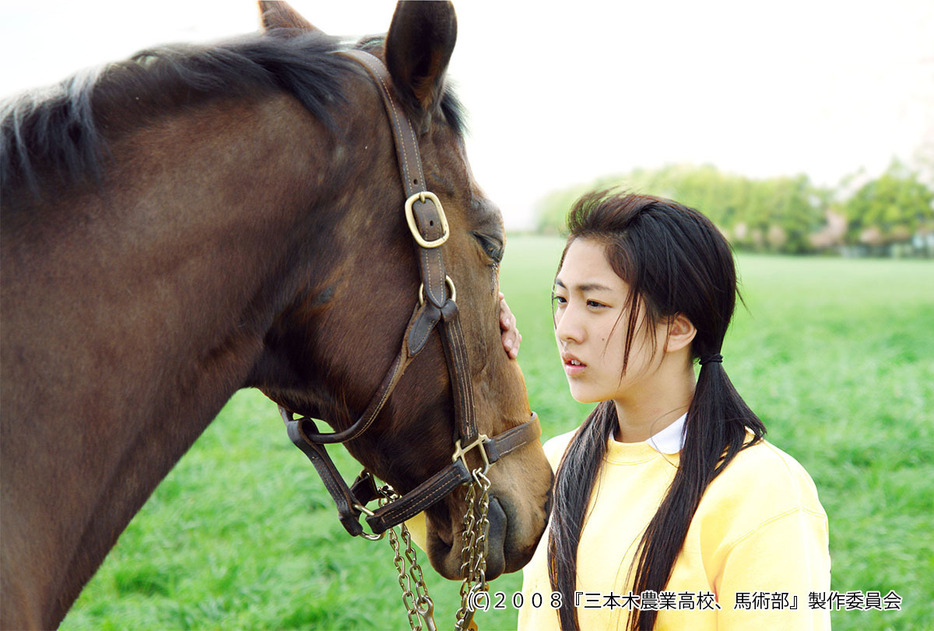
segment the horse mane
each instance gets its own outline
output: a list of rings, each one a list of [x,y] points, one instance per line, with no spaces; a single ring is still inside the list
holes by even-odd
[[[36,193],[43,178],[54,174],[62,184],[75,182],[88,175],[98,178],[106,151],[102,130],[112,133],[143,125],[162,113],[182,107],[191,107],[212,99],[283,90],[295,96],[316,117],[329,124],[328,106],[342,100],[340,75],[350,65],[347,59],[331,54],[339,48],[337,40],[317,32],[288,37],[254,34],[210,45],[176,44],[143,50],[129,59],[77,74],[48,89],[29,92],[0,105],[0,186],[5,188],[17,182],[25,183]]]
[[[0,189],[24,183],[37,195],[41,184],[54,177],[61,185],[73,184],[85,178],[99,179],[107,152],[103,133],[112,134],[144,125],[159,115],[219,98],[253,95],[280,90],[292,94],[317,118],[333,129],[329,108],[344,101],[340,78],[355,63],[335,53],[342,45],[338,39],[316,31],[299,33],[285,29],[248,35],[209,45],[180,44],[166,45],[140,51],[131,58],[77,74],[48,89],[31,91],[0,104]],[[462,135],[466,129],[464,112],[452,89],[446,89],[441,105],[442,113],[455,132]],[[371,38],[360,43],[368,49],[380,45],[383,39]]]

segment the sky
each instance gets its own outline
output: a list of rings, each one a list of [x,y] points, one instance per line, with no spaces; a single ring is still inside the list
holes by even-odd
[[[640,167],[653,168],[673,163],[712,164],[725,171],[756,178],[805,173],[818,184],[832,186],[855,172],[874,178],[896,157],[910,162],[922,155],[934,161],[934,3],[929,0],[787,0],[781,3],[721,0],[515,2],[508,0],[454,1],[458,16],[458,40],[448,73],[469,113],[468,155],[478,182],[503,211],[507,229],[529,228],[537,204],[550,191]],[[124,58],[152,44],[185,41],[208,41],[258,29],[258,10],[251,0],[162,0],[155,2],[52,0],[38,1],[0,0],[0,98],[58,81],[86,67]],[[294,0],[291,4],[312,23],[330,34],[353,37],[387,31],[395,4],[389,0]]]

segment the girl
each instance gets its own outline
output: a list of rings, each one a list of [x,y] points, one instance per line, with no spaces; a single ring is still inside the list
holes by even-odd
[[[537,631],[548,629],[829,629],[829,611],[810,608],[809,595],[830,590],[827,518],[808,473],[791,457],[764,440],[765,427],[735,390],[726,373],[720,351],[734,308],[737,291],[732,250],[713,224],[700,213],[675,202],[647,196],[598,192],[582,197],[568,215],[569,236],[554,284],[555,334],[572,396],[580,402],[600,402],[578,430],[550,440],[545,447],[556,473],[552,519],[524,576],[524,604],[519,615],[519,628]]]

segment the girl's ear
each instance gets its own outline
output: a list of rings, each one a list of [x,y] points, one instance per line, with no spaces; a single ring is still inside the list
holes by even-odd
[[[683,314],[678,314],[670,319],[666,348],[666,352],[674,352],[689,346],[696,335],[696,329],[692,322]]]

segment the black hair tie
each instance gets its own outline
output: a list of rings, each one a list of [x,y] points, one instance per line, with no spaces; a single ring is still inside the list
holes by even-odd
[[[701,366],[702,366],[708,363],[722,363],[723,358],[721,354],[717,353],[701,357],[699,362]]]

